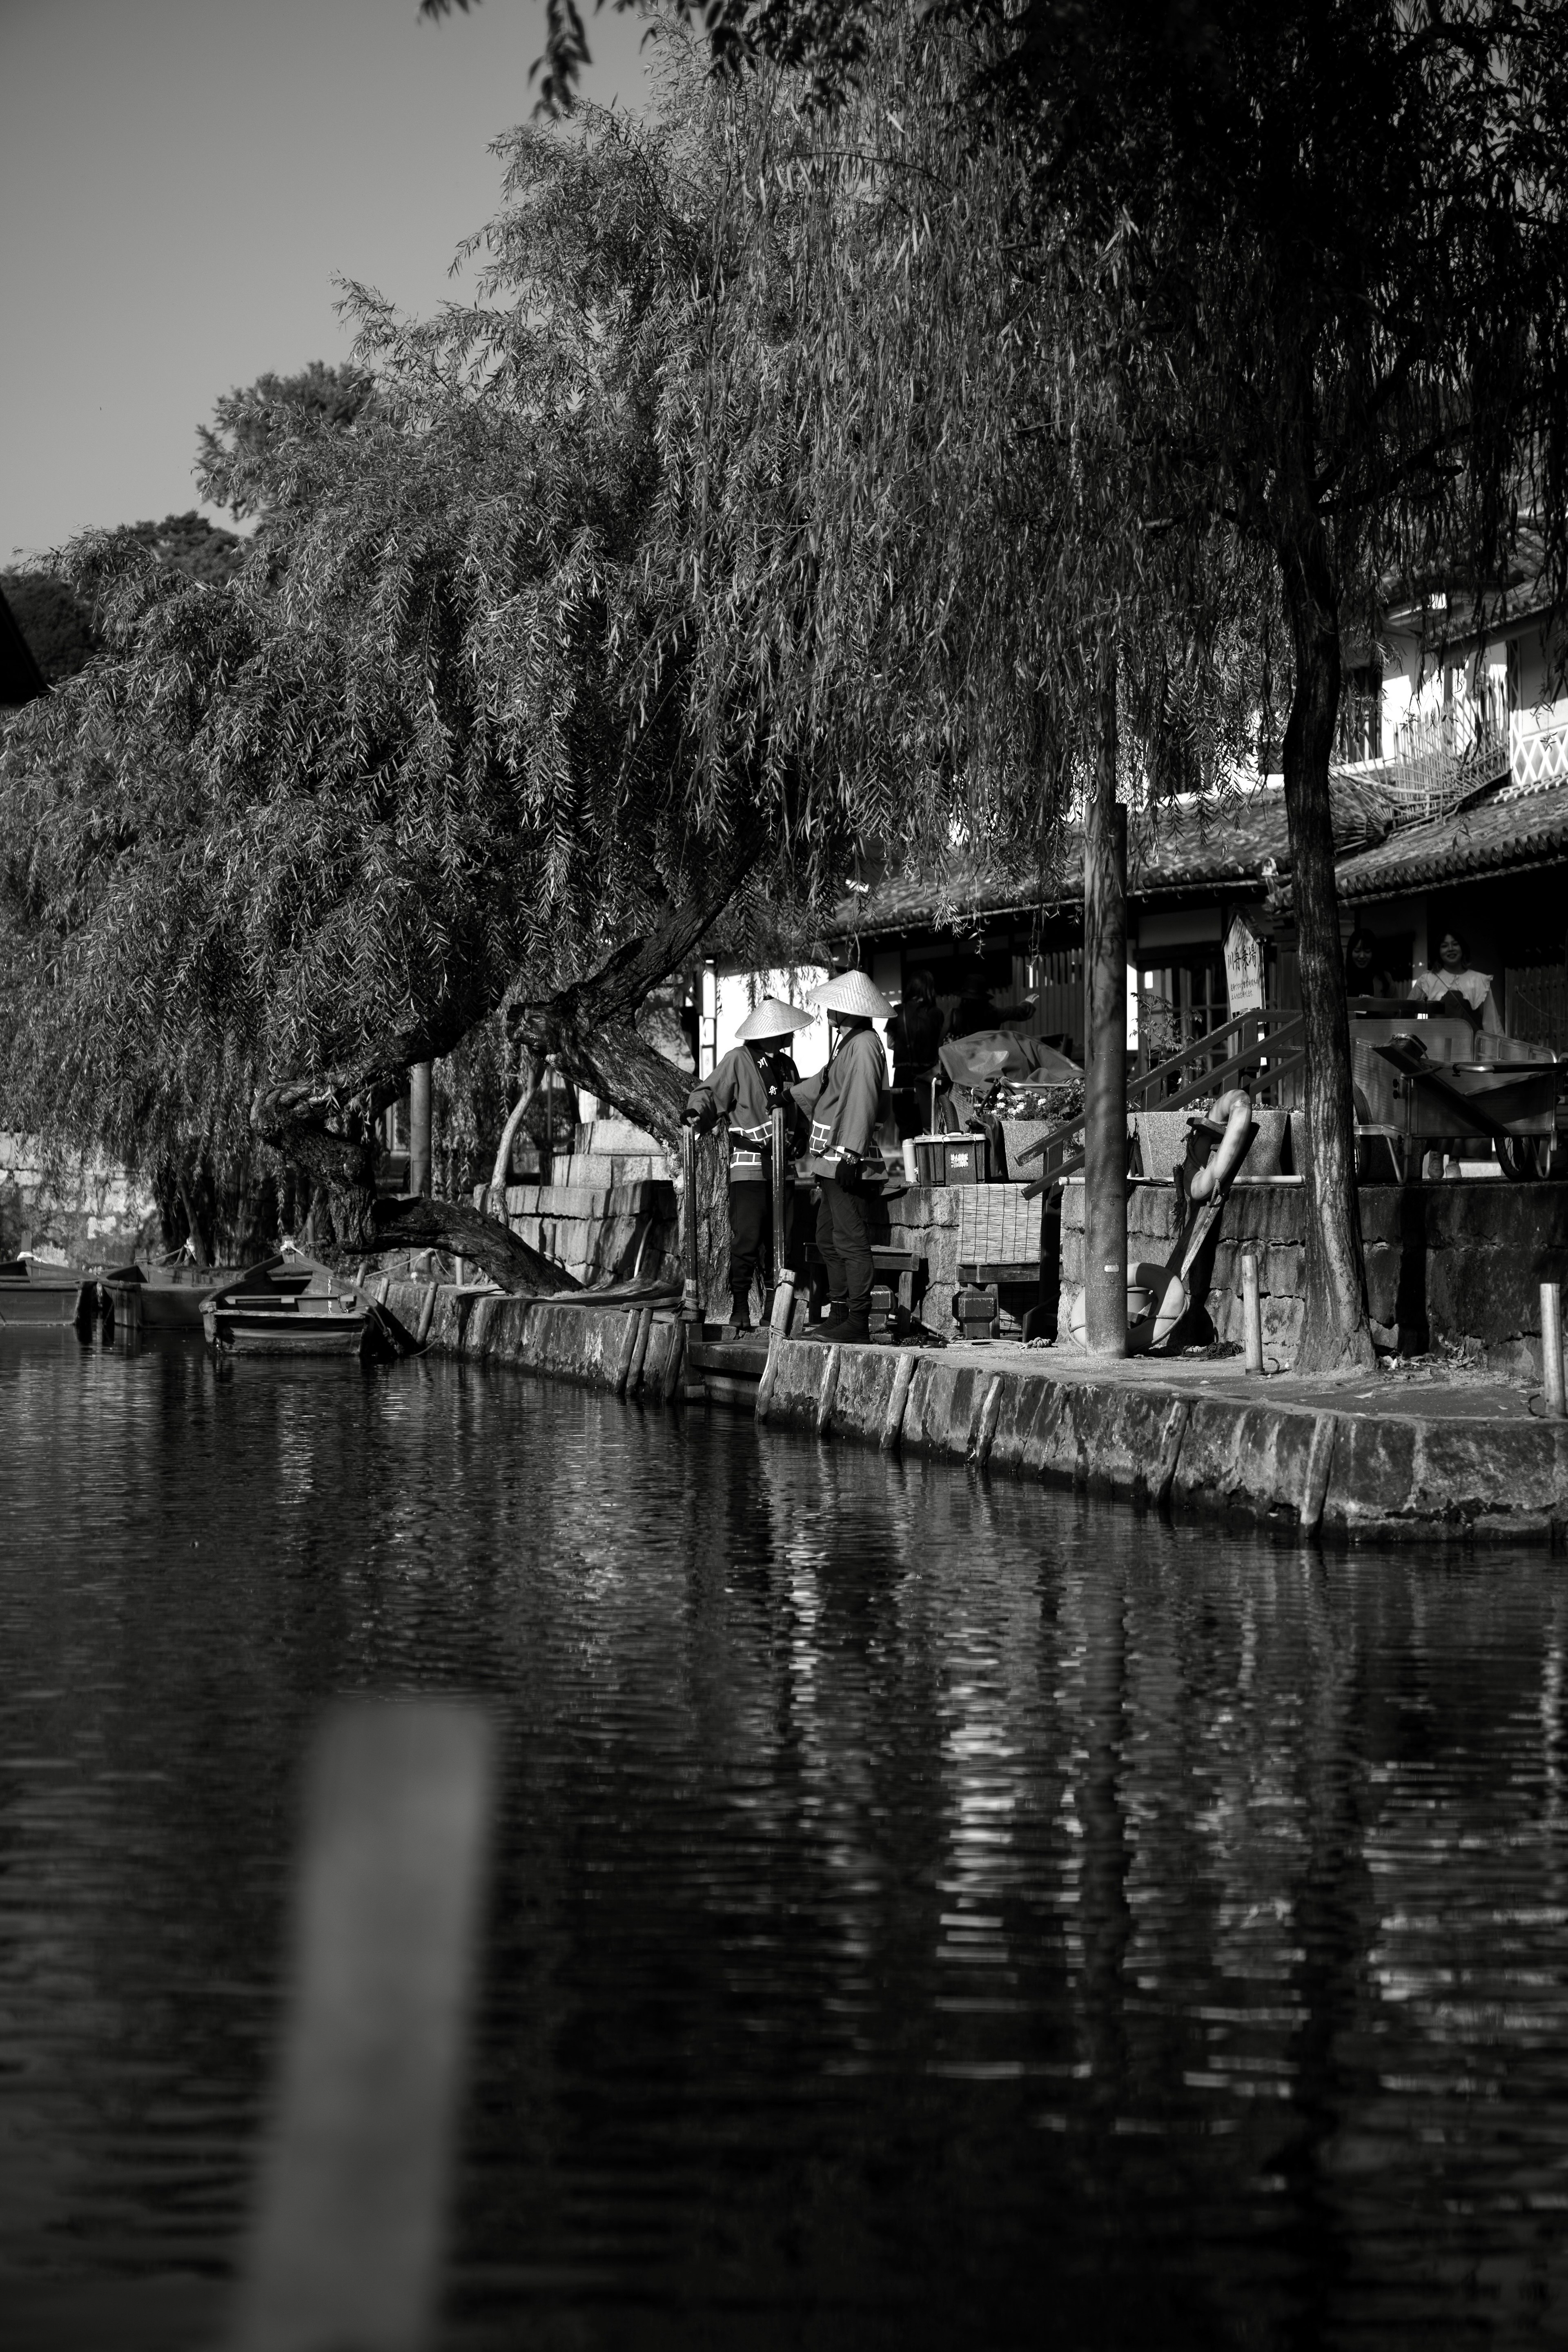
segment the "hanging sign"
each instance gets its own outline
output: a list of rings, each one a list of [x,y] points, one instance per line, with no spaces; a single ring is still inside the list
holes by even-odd
[[[1224,945],[1230,1017],[1249,1012],[1261,1012],[1264,1008],[1263,943],[1239,916],[1234,919]]]

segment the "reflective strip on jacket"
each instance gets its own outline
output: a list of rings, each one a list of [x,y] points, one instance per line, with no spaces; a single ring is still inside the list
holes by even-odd
[[[767,1079],[745,1044],[740,1044],[720,1059],[710,1076],[692,1089],[688,1099],[688,1110],[717,1111],[726,1118],[731,1149],[730,1181],[765,1181],[771,1153],[771,1109]]]
[[[821,1076],[803,1081],[790,1090],[811,1117],[810,1167],[813,1175],[834,1176],[843,1151],[863,1156],[873,1150],[888,1072],[884,1048],[874,1029],[851,1031],[833,1054]]]

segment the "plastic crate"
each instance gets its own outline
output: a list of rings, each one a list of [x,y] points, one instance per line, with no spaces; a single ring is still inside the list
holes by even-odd
[[[985,1184],[988,1180],[989,1149],[986,1138],[976,1133],[948,1139],[945,1148],[945,1183],[950,1186]]]

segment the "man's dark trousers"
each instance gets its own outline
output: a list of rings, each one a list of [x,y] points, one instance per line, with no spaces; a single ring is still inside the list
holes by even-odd
[[[731,1243],[731,1285],[732,1294],[739,1302],[746,1299],[762,1255],[764,1239],[771,1234],[771,1182],[745,1181],[731,1183],[729,1196]]]
[[[868,1315],[875,1272],[870,1245],[868,1208],[863,1196],[846,1192],[836,1179],[819,1177],[820,1200],[816,1222],[816,1241],[826,1266],[829,1296],[834,1307],[858,1318]]]

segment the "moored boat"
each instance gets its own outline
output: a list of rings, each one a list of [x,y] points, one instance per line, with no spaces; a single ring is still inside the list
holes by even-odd
[[[113,1297],[116,1320],[126,1330],[146,1333],[172,1330],[195,1331],[201,1328],[203,1300],[216,1289],[237,1278],[238,1268],[201,1268],[186,1263],[172,1266],[150,1266],[133,1263],[111,1269],[98,1278]]]
[[[313,1356],[353,1354],[370,1360],[401,1353],[396,1328],[382,1307],[361,1287],[315,1260],[295,1255],[276,1256],[237,1276],[205,1295],[200,1310],[206,1341],[219,1353],[265,1353]]]
[[[82,1269],[23,1258],[0,1263],[0,1326],[13,1324],[71,1324],[75,1318],[79,1298],[85,1278]]]

